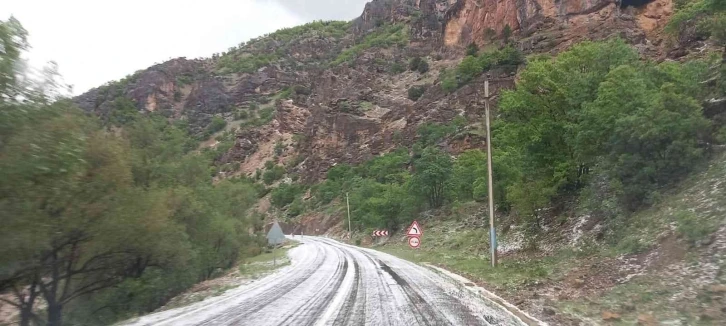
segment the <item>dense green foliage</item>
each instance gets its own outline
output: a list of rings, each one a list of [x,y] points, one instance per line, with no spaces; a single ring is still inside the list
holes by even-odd
[[[479,52],[479,48],[477,44],[475,42],[471,42],[466,48],[466,50],[465,52],[466,56],[471,56],[475,57],[477,56]]]
[[[411,100],[415,101],[419,99],[425,92],[426,91],[426,87],[422,85],[417,85],[419,86],[413,86],[409,88],[408,93],[408,98]]]
[[[695,61],[684,63],[665,62],[657,64],[641,60],[635,50],[617,38],[602,43],[584,42],[555,57],[539,57],[531,60],[522,72],[516,90],[502,92],[500,110],[493,129],[494,141],[493,160],[495,200],[499,211],[513,213],[530,231],[537,232],[541,223],[541,212],[554,202],[586,193],[582,200],[605,194],[610,198],[595,204],[592,210],[626,213],[656,201],[660,189],[682,178],[706,155],[709,142],[718,141],[721,129],[712,127],[712,123],[703,115],[701,103],[722,91],[720,83],[705,85],[701,82],[713,76],[713,62]],[[454,157],[440,150],[442,141],[461,134],[464,123],[458,120],[451,124],[424,124],[419,127],[417,143],[409,150],[401,149],[356,166],[339,165],[329,170],[327,180],[313,187],[315,205],[327,205],[346,192],[350,193],[353,224],[358,229],[381,227],[396,229],[401,221],[417,214],[422,210],[441,207],[454,202],[485,201],[488,195],[486,157],[481,150],[471,150]],[[508,46],[498,51],[465,58],[456,70],[458,80],[466,81],[495,66],[517,65],[523,62],[522,54]],[[622,209],[612,210],[613,204]]]
[[[452,92],[470,81],[485,72],[498,67],[511,70],[516,70],[516,67],[524,62],[524,58],[521,52],[509,44],[501,49],[491,52],[487,52],[477,55],[468,55],[460,62],[456,69],[443,72],[441,78],[441,87],[448,92]]]
[[[223,118],[218,116],[214,116],[211,121],[207,128],[207,132],[211,134],[215,133],[219,131],[220,131],[226,127],[227,123]]]
[[[267,35],[248,41],[247,44],[253,44],[261,41],[264,39],[269,39],[281,42],[288,42],[302,35],[312,34],[324,37],[330,37],[339,38],[344,36],[350,26],[350,22],[340,21],[314,21],[309,23],[289,28],[284,28]]]
[[[504,42],[507,43],[508,43],[513,31],[512,30],[511,26],[508,24],[506,24],[502,30],[501,36]]]
[[[325,181],[313,187],[314,203],[318,205],[328,205],[336,198],[350,194],[351,211],[353,227],[357,229],[378,228],[384,227],[396,231],[402,222],[409,219],[424,210],[440,208],[444,204],[458,200],[482,199],[482,187],[470,187],[472,173],[482,172],[481,164],[486,164],[486,159],[482,162],[477,162],[483,155],[479,150],[462,153],[463,160],[457,160],[437,147],[440,141],[457,133],[465,122],[458,118],[454,123],[446,125],[432,124],[424,124],[419,129],[419,140],[411,151],[403,148],[373,159],[357,166],[341,164],[331,168]],[[476,175],[475,180],[482,177]]]
[[[286,206],[292,203],[297,197],[301,195],[303,188],[302,186],[295,184],[282,184],[271,192],[271,203],[276,207],[281,208]]]
[[[221,72],[240,72],[251,73],[262,67],[270,64],[284,58],[290,45],[291,41],[308,37],[327,37],[339,39],[345,36],[351,23],[339,21],[315,21],[310,23],[290,28],[281,29],[273,33],[256,38],[242,44],[219,57],[217,65]]]
[[[425,59],[418,56],[417,56],[413,58],[412,58],[409,63],[409,70],[414,71],[416,71],[422,74],[428,72],[429,68],[429,64],[428,63]]]
[[[536,228],[539,223],[536,212],[557,197],[577,194],[589,181],[592,174],[602,176],[623,207],[631,210],[651,202],[656,189],[682,177],[704,156],[705,140],[709,138],[710,123],[703,115],[699,100],[703,100],[704,89],[698,83],[707,78],[708,63],[702,62],[656,64],[640,61],[636,51],[621,41],[616,39],[600,43],[584,42],[550,60],[531,61],[522,73],[516,90],[504,92],[500,101],[501,116],[493,132],[499,158],[509,157],[511,162],[507,176],[497,178],[499,185],[507,194],[498,203],[504,207],[511,205],[520,215],[534,217],[531,226]]]
[[[0,290],[14,293],[21,312],[21,325],[28,325],[31,319],[41,324],[56,325],[67,324],[90,325],[108,324],[133,315],[152,311],[196,282],[210,278],[235,265],[240,257],[258,252],[261,245],[259,237],[248,234],[248,228],[259,229],[262,221],[245,213],[257,199],[259,188],[244,180],[224,180],[213,186],[209,170],[213,153],[193,153],[198,144],[189,137],[184,124],[171,124],[163,116],[139,114],[131,100],[119,97],[114,103],[118,109],[104,122],[86,115],[65,99],[49,103],[50,88],[43,93],[14,81],[24,79],[19,71],[9,71],[0,90],[0,106],[4,122],[12,124],[13,129],[4,129],[0,152],[0,251]],[[19,29],[2,22],[0,26],[0,36],[16,40]],[[35,299],[41,297],[47,304],[42,316],[36,316]],[[12,51],[0,52],[0,63],[18,59]],[[38,94],[19,98],[15,94]]]
[[[266,185],[270,185],[279,180],[285,175],[286,171],[284,167],[279,165],[273,165],[266,168],[266,171],[262,175],[262,180]]]
[[[375,47],[386,48],[396,46],[402,47],[408,45],[409,37],[408,28],[403,24],[384,25],[369,34],[359,43],[343,51],[332,63],[332,65],[337,65],[355,60],[361,53],[368,49]]]
[[[681,36],[680,34],[689,27],[697,27],[698,32],[713,36],[715,41],[722,46],[726,46],[726,22],[726,1],[720,0],[695,0],[677,4],[677,10],[666,27],[666,31],[676,36]]]

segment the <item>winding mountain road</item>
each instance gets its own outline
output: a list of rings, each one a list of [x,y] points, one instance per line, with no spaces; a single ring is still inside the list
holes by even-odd
[[[250,284],[227,292],[223,295],[188,306],[152,314],[140,318],[127,325],[252,325],[256,326],[279,325],[535,325],[540,323],[524,316],[520,319],[501,305],[478,294],[445,273],[409,262],[381,252],[348,245],[325,238],[307,237],[294,237],[303,244],[287,252],[293,263],[276,272]]]

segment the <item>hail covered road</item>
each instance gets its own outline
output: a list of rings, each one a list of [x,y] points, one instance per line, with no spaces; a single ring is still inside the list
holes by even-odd
[[[223,295],[188,306],[145,316],[131,323],[136,326],[149,325],[360,325],[521,325],[533,324],[530,319],[527,324],[498,304],[482,297],[453,278],[439,271],[412,263],[387,254],[344,244],[325,238],[307,237],[295,237],[303,244],[287,252],[291,259],[291,264],[255,282],[227,292]]]

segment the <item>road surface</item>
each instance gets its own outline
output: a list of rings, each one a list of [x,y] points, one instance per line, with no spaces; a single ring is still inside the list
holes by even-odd
[[[306,236],[302,240],[298,235],[295,240],[302,241],[301,245],[290,250],[291,265],[248,285],[229,291],[223,295],[188,306],[141,317],[127,325],[252,325],[256,326],[277,325],[481,325],[528,325],[497,303],[483,298],[468,289],[460,282],[432,269],[409,262],[381,252],[348,245],[324,238]]]

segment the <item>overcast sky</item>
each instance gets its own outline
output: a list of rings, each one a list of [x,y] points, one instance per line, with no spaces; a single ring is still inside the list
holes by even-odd
[[[366,0],[121,0],[8,0],[4,0],[0,10],[0,19],[4,20],[13,14],[29,32],[29,41],[32,47],[28,56],[32,65],[38,67],[50,60],[56,61],[66,82],[74,86],[74,94],[78,94],[109,81],[121,78],[136,71],[176,57],[208,57],[217,52],[221,52],[246,40],[286,27],[290,27],[314,20],[351,20],[362,13]]]

